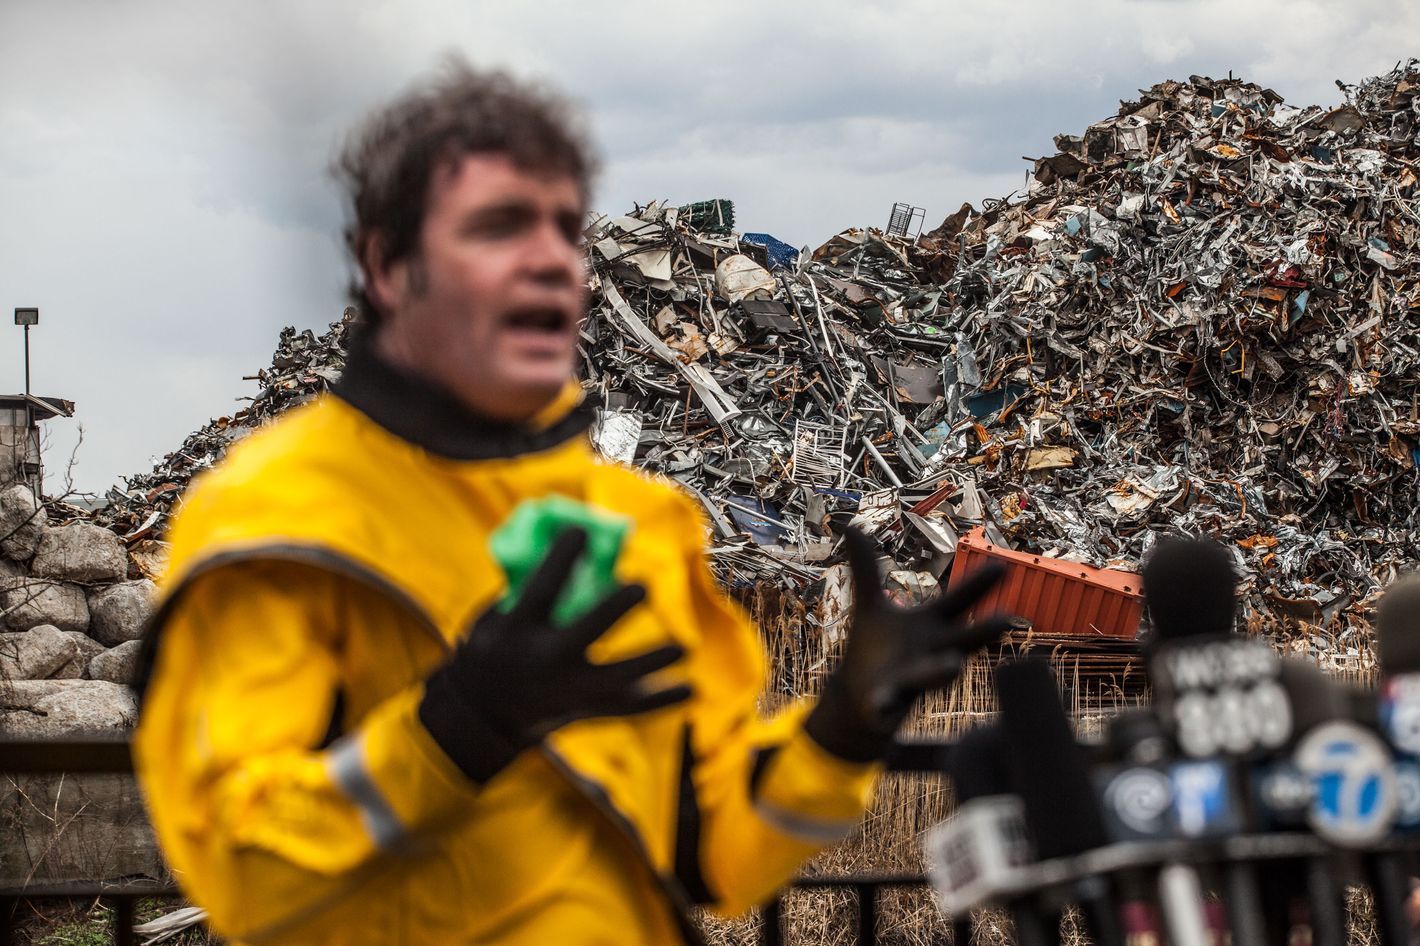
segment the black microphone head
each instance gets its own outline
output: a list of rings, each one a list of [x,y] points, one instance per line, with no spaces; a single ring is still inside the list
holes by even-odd
[[[1169,537],[1159,540],[1142,569],[1145,602],[1154,630],[1153,645],[1192,636],[1228,634],[1234,630],[1237,609],[1236,596],[1238,580],[1231,557],[1223,546],[1211,540]]]
[[[1329,677],[1316,665],[1300,659],[1285,659],[1280,662],[1278,678],[1286,693],[1288,706],[1292,716],[1290,741],[1291,745],[1318,725],[1335,719],[1352,718],[1353,706],[1347,689]]]
[[[1026,659],[1002,663],[995,671],[1000,710],[999,724],[1012,786],[1024,803],[1027,822],[1036,841],[1036,850],[1040,860],[1073,855],[1108,844],[1108,836],[1089,770],[1085,750],[1076,741],[1060,699],[1053,672],[1044,659]]]
[[[1333,680],[1333,685],[1339,690],[1339,701],[1345,704],[1345,717],[1372,731],[1381,732],[1383,724],[1375,692],[1359,685]]]
[[[1382,677],[1420,672],[1420,575],[1410,575],[1391,585],[1385,592],[1378,605],[1375,626],[1379,667]]]
[[[948,768],[948,774],[959,805],[975,798],[1009,794],[1011,788],[1005,760],[1003,742],[999,727],[993,724],[975,728],[963,734],[953,745]]]

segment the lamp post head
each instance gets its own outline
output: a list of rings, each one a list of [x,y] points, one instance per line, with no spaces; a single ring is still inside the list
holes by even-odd
[[[14,321],[16,325],[25,325],[25,326],[38,324],[39,318],[39,309],[36,307],[16,307],[14,310]]]

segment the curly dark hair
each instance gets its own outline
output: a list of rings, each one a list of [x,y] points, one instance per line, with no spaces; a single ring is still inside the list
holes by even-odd
[[[417,255],[431,181],[436,172],[475,152],[507,155],[519,169],[565,175],[574,179],[586,197],[597,164],[579,117],[566,100],[544,88],[520,81],[501,71],[478,71],[461,58],[451,58],[438,73],[372,114],[352,133],[331,170],[349,198],[349,221],[343,234],[358,275],[349,293],[367,327],[377,325],[381,315],[364,289],[365,250],[371,237],[380,237],[383,266]]]

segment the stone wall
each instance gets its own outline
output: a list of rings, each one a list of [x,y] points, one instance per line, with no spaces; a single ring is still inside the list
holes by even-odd
[[[13,484],[0,492],[0,738],[49,739],[125,734],[136,724],[137,704],[132,682],[143,625],[151,612],[156,587],[131,560],[122,538],[112,531],[87,522],[52,524],[29,488]],[[0,771],[0,879],[0,884],[161,875],[162,867],[133,778],[124,776],[24,776]]]

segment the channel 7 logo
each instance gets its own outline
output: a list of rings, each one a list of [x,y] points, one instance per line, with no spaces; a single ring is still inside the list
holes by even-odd
[[[1345,846],[1363,846],[1378,841],[1386,835],[1396,818],[1400,799],[1395,770],[1389,749],[1382,740],[1358,725],[1345,721],[1332,721],[1316,727],[1300,741],[1296,755],[1297,766],[1312,780],[1315,793],[1308,820],[1315,832],[1326,841]]]

